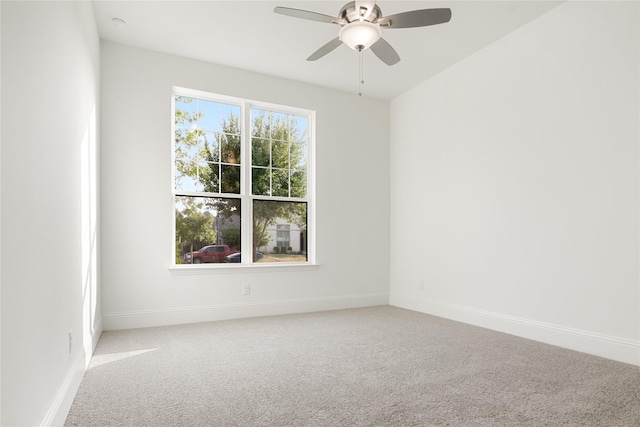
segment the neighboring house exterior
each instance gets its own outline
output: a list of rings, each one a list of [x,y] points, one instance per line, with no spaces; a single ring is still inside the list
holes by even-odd
[[[307,250],[307,243],[306,228],[286,220],[278,218],[274,224],[268,226],[266,230],[269,236],[269,243],[258,248],[259,251],[268,253],[275,252],[282,252],[284,247],[287,252],[294,253],[301,253],[306,254]],[[228,230],[240,230],[240,220],[239,216],[235,215],[229,218],[216,217],[213,223],[214,230],[216,231],[216,245],[228,245],[236,250],[234,242],[226,241],[224,236]]]
[[[234,215],[226,219],[219,216],[215,216],[213,223],[213,227],[216,232],[216,240],[215,245],[221,245],[226,244],[235,249],[239,249],[239,244],[233,241],[225,240],[224,235],[230,230],[237,230],[239,237],[240,227],[240,219],[239,215]]]
[[[276,223],[267,227],[267,231],[271,238],[267,246],[260,247],[259,250],[265,252],[269,252],[282,251],[281,247],[292,253],[307,253],[307,247],[306,228],[301,227],[297,224],[281,219],[277,219]]]

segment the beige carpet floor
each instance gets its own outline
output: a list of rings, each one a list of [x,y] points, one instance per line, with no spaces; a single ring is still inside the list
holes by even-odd
[[[65,423],[69,426],[579,426],[640,426],[640,368],[390,306],[257,318],[133,330],[104,332]]]

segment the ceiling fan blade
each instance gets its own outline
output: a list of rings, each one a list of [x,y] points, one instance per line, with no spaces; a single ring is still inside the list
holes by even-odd
[[[280,14],[303,19],[316,21],[326,23],[334,23],[338,18],[323,14],[315,12],[304,10],[290,8],[284,7],[275,7],[273,12]]]
[[[378,22],[385,28],[408,28],[428,26],[449,22],[451,18],[451,9],[447,8],[438,8],[434,9],[426,9],[410,11],[384,17]]]
[[[343,43],[337,36],[336,38],[327,43],[320,48],[310,56],[307,59],[307,61],[315,61],[321,58],[329,53],[335,49]]]
[[[395,64],[399,62],[400,58],[398,54],[395,50],[387,41],[381,38],[376,42],[370,48],[376,56],[386,64],[390,66]]]

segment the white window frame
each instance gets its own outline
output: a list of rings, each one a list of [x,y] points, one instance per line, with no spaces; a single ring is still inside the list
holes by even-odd
[[[316,116],[315,111],[217,94],[183,87],[173,86],[171,96],[171,142],[170,187],[172,227],[171,240],[171,257],[169,270],[174,274],[202,274],[213,270],[262,271],[266,270],[277,271],[317,269],[316,259],[315,174],[315,136]],[[252,257],[243,257],[240,264],[175,264],[175,198],[180,195],[189,196],[219,198],[237,198],[241,200],[241,248],[252,248],[253,222],[253,200],[293,202],[305,202],[307,206],[307,261],[291,263],[253,263]],[[175,191],[175,96],[183,96],[239,106],[241,110],[241,159],[240,194]],[[305,116],[307,120],[307,198],[263,196],[251,195],[251,113],[251,109],[260,109],[272,112]],[[246,253],[246,249],[241,250]]]

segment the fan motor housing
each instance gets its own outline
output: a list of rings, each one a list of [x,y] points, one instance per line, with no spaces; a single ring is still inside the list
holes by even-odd
[[[348,22],[352,22],[361,20],[360,11],[356,9],[356,2],[354,1],[346,4],[339,12],[338,17]],[[382,17],[382,13],[380,8],[376,4],[367,18],[363,18],[363,20],[372,23],[376,23],[379,17]]]

